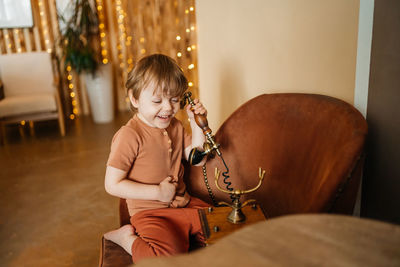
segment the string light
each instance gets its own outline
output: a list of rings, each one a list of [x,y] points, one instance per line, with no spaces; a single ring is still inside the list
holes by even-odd
[[[123,44],[127,41],[127,37],[126,30],[124,23],[125,19],[125,13],[122,7],[122,1],[118,0],[116,2],[116,8],[118,20],[119,38],[119,44],[117,45],[118,51],[118,58],[121,60],[119,65],[120,67],[123,71],[123,76],[125,72],[124,70],[125,66],[124,59],[125,52]],[[123,80],[125,80],[125,77],[123,77]]]
[[[79,114],[78,103],[76,99],[75,100],[76,94],[74,90],[73,77],[72,68],[69,64],[66,68],[67,74],[67,79],[69,91],[69,95],[71,99],[72,109],[72,114],[69,115],[70,120],[74,120],[76,116],[74,115]]]
[[[108,57],[107,42],[105,28],[105,18],[103,8],[103,0],[96,0],[99,22],[100,42],[101,48],[102,62],[103,64],[107,64],[109,61]]]
[[[13,33],[16,47],[17,49],[17,53],[21,53],[22,51],[21,44],[21,40],[19,36],[19,29],[14,29]]]
[[[190,34],[197,28],[191,22],[191,16],[189,13],[194,11],[193,1],[190,1],[189,7],[185,8],[185,12],[184,10],[185,15],[190,16],[186,18],[182,18],[183,21],[189,24],[183,30],[187,33],[184,38],[186,41],[185,43],[189,41],[191,36],[194,36]],[[196,49],[196,45],[191,45],[187,46],[184,48],[187,52],[191,52],[191,51]],[[177,58],[181,59],[182,58],[184,53],[183,52],[178,50],[176,54]],[[188,70],[191,70],[195,68],[195,67],[194,63],[189,63],[187,67]],[[176,41],[180,41],[182,38],[180,34],[176,35]],[[188,82],[188,87],[193,87],[194,83],[192,81]],[[177,45],[178,49],[182,49],[181,45],[184,43],[178,43]],[[196,55],[191,56],[187,53],[185,53],[187,58],[188,57],[192,58]],[[178,25],[180,20],[179,18],[176,18],[176,24]],[[174,3],[176,7],[177,6],[177,2],[175,1]],[[190,76],[193,74],[189,74]]]
[[[11,53],[10,49],[12,48],[12,45],[10,41],[9,35],[6,29],[6,32],[4,36],[5,38],[5,42],[7,49],[8,47],[7,52],[10,53]]]
[[[122,6],[122,0],[115,0],[116,6],[118,27],[118,46],[117,44],[119,62],[119,66],[122,74],[121,85],[119,88],[124,88],[124,83],[127,79],[127,75],[130,68],[133,68],[132,64],[128,65],[127,62],[127,46],[129,46],[131,42],[132,38],[127,32],[129,31],[128,25],[125,22],[127,15]],[[144,39],[143,37],[139,39],[141,43],[144,43]],[[146,52],[143,48],[141,51],[142,54]]]
[[[196,29],[195,23],[194,20],[192,25],[190,25],[190,31],[192,34],[192,36],[194,36],[194,32]],[[191,44],[193,45],[187,47],[187,51],[189,52],[196,49],[196,45],[195,44]],[[192,63],[188,65],[188,69],[191,70],[193,70],[195,68],[195,64],[193,63]],[[189,7],[190,13],[191,11],[193,15],[193,13],[195,9],[192,2],[192,5]],[[191,80],[188,84],[189,87],[193,87],[194,85],[194,84]],[[193,54],[192,57],[193,59],[195,56],[195,54]],[[190,21],[190,20],[191,19],[187,20]]]
[[[46,14],[44,5],[42,0],[39,0],[38,4],[39,6],[39,13],[41,21],[42,29],[43,29],[42,32],[44,36],[45,42],[46,51],[49,53],[53,52],[52,51],[50,42],[49,38],[49,32],[47,20],[47,16]]]

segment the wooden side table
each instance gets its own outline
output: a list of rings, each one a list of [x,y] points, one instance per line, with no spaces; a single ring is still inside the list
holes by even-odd
[[[203,231],[206,239],[206,246],[215,243],[219,239],[231,233],[240,229],[245,226],[261,221],[267,220],[258,204],[253,205],[245,206],[242,211],[246,217],[246,221],[238,224],[234,224],[228,221],[227,217],[232,210],[232,207],[212,207],[201,209],[199,211],[200,219],[202,226]]]

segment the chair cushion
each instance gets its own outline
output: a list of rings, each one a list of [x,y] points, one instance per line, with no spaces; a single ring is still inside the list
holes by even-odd
[[[40,93],[42,94],[30,95],[26,95],[6,97],[6,98],[0,101],[0,117],[5,117],[24,114],[33,113],[45,112],[56,111],[57,109],[55,97],[53,93]]]
[[[55,90],[51,58],[50,54],[46,52],[30,52],[28,53],[24,53],[6,54],[0,55],[0,67],[1,77],[4,87],[4,93],[6,98],[11,96],[32,94],[41,93],[51,93]]]

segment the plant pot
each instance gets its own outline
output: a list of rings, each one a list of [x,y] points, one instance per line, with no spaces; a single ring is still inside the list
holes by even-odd
[[[84,73],[83,76],[88,94],[89,102],[93,119],[95,123],[106,123],[111,122],[114,118],[113,96],[112,87],[112,73],[111,64],[107,64],[99,66],[99,67],[94,76],[90,73]]]

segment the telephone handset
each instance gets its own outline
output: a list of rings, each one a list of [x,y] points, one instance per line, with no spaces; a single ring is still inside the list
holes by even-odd
[[[226,186],[226,190],[221,188],[218,183],[220,172],[216,167],[215,170],[215,182],[217,189],[230,195],[233,204],[229,204],[225,202],[221,202],[217,203],[208,183],[206,164],[203,165],[203,173],[204,179],[209,195],[213,202],[214,206],[229,206],[233,209],[226,219],[230,222],[235,224],[245,222],[246,217],[241,210],[242,207],[256,202],[254,199],[248,200],[241,204],[240,199],[241,195],[255,191],[261,186],[265,173],[266,172],[259,167],[259,182],[257,186],[249,190],[241,190],[237,189],[235,190],[231,187],[231,183],[229,180],[229,169],[225,161],[219,148],[220,146],[215,140],[211,130],[208,125],[208,121],[205,115],[199,114],[194,114],[194,117],[197,124],[202,130],[207,140],[203,145],[204,152],[194,147],[190,152],[189,157],[189,162],[191,165],[195,165],[201,162],[205,156],[215,151],[222,161],[226,169],[222,174],[224,177],[223,181]],[[191,110],[193,110],[194,103],[191,98],[192,94],[191,92],[185,92],[181,104],[182,109],[188,102],[192,106]]]
[[[195,114],[194,118],[198,126],[202,129],[203,133],[207,139],[203,146],[204,151],[200,151],[198,148],[194,148],[190,151],[189,158],[189,162],[191,165],[195,165],[201,162],[206,155],[214,151],[216,151],[219,156],[223,156],[222,155],[219,149],[219,144],[215,142],[214,136],[212,135],[212,131],[208,125],[208,121],[205,115],[201,114]],[[187,91],[184,95],[182,105],[183,106],[188,102],[192,107],[192,111],[194,104],[192,98],[191,100],[192,93]]]

